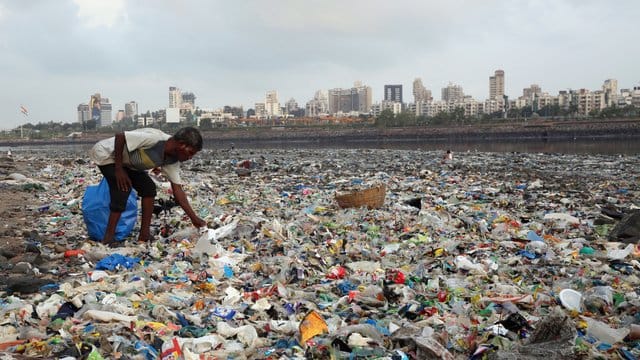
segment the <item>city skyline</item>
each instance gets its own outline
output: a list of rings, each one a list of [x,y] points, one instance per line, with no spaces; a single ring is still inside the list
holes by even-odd
[[[153,6],[122,0],[103,2],[93,0],[16,2],[0,0],[0,73],[5,85],[0,96],[0,127],[8,130],[26,122],[75,122],[77,104],[87,102],[89,94],[100,93],[111,99],[114,114],[132,100],[138,103],[140,112],[167,108],[167,88],[173,85],[196,94],[199,107],[243,106],[245,110],[265,100],[266,91],[277,90],[281,104],[293,98],[302,106],[314,97],[315,91],[351,87],[357,80],[372,88],[374,102],[382,101],[384,85],[402,84],[405,102],[412,101],[412,82],[419,77],[436,100],[441,90],[450,83],[462,86],[464,92],[479,100],[489,99],[489,79],[498,68],[505,71],[504,93],[512,99],[522,95],[523,90],[533,84],[552,94],[568,89],[600,90],[605,79],[618,79],[618,89],[640,86],[640,75],[634,62],[640,54],[634,35],[640,27],[632,17],[640,11],[640,4],[633,1],[605,2],[564,0],[467,2],[463,1],[402,1],[391,3],[380,1],[354,1],[346,5],[339,1],[307,2],[290,1],[227,3],[189,0],[181,3],[156,1]],[[21,111],[21,105],[29,109],[26,117]]]

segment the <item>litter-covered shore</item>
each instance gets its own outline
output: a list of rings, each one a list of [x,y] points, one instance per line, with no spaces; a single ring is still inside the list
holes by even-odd
[[[211,227],[201,232],[191,227],[179,208],[159,208],[153,222],[157,240],[149,244],[136,244],[135,233],[118,248],[107,248],[87,238],[80,207],[85,187],[100,180],[99,172],[82,153],[52,151],[46,154],[15,149],[11,157],[0,158],[1,194],[28,194],[19,211],[4,209],[0,247],[0,357],[174,359],[462,359],[605,358],[636,359],[640,354],[639,247],[640,224],[638,156],[457,152],[451,160],[443,160],[443,152],[386,150],[246,150],[204,151],[182,167],[192,205]],[[340,208],[335,194],[384,186],[384,200],[381,207]],[[159,198],[169,199],[168,184],[158,179]]]

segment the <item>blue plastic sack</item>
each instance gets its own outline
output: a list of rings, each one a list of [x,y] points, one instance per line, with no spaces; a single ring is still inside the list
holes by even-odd
[[[96,265],[96,270],[107,270],[111,271],[115,270],[118,266],[122,267],[126,269],[130,269],[140,262],[140,258],[124,256],[118,253],[116,253],[108,256],[99,261]]]
[[[83,218],[90,238],[97,241],[102,241],[105,233],[110,213],[110,196],[108,183],[104,177],[98,185],[92,185],[87,187],[83,198],[82,205]],[[122,241],[130,235],[135,225],[137,218],[137,196],[133,188],[130,194],[124,211],[116,227],[115,240]]]

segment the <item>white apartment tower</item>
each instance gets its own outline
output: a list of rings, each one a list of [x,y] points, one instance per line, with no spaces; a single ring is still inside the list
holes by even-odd
[[[604,92],[606,106],[611,106],[617,103],[618,87],[618,83],[616,79],[606,79],[602,87],[602,91]]]
[[[138,105],[135,101],[131,101],[125,104],[124,114],[124,118],[127,119],[133,119],[137,114],[138,116]]]
[[[329,110],[328,97],[327,92],[323,90],[318,90],[315,94],[313,99],[306,103],[305,110],[305,116],[312,117],[326,115],[328,115]]]
[[[328,112],[331,114],[343,113],[344,114],[352,113],[356,112],[362,114],[366,114],[370,112],[372,104],[372,87],[364,85],[360,82],[356,82],[353,87],[349,89],[336,88],[328,90]]]
[[[455,85],[451,83],[445,88],[442,88],[441,96],[443,101],[447,103],[455,103],[460,102],[464,99],[464,95],[463,88],[459,85]]]
[[[285,108],[286,114],[289,114],[299,109],[297,101],[293,98],[292,98],[285,103]]]
[[[169,86],[169,108],[178,108],[181,106],[182,102],[182,95],[180,89],[176,87],[171,86],[170,88]]]
[[[505,92],[504,70],[495,70],[494,75],[489,78],[489,100],[496,100],[503,99]]]
[[[413,83],[413,89],[414,103],[419,103],[428,102],[432,100],[432,96],[431,91],[426,89],[422,82],[422,78],[416,78]]]
[[[532,101],[535,98],[541,95],[542,93],[541,87],[537,84],[531,84],[529,88],[524,88],[523,91],[523,96],[524,98]]]
[[[267,116],[272,117],[277,117],[282,115],[281,112],[280,104],[279,104],[277,91],[273,90],[266,93],[265,104],[265,109]]]

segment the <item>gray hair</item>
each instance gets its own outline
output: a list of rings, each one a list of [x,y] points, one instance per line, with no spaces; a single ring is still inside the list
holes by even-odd
[[[173,138],[177,141],[193,148],[198,151],[202,150],[203,144],[202,136],[197,128],[191,127],[185,127],[180,129],[174,134]]]

